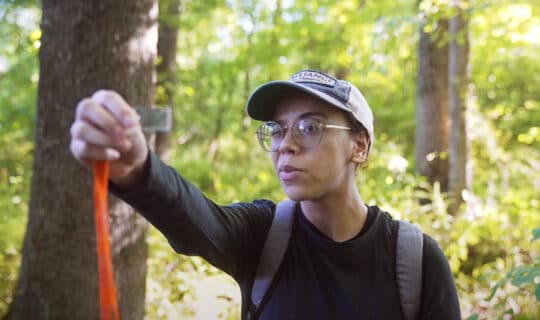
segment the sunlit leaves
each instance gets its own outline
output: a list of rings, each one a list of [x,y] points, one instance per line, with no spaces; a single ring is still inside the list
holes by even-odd
[[[266,81],[287,78],[300,68],[318,68],[340,75],[357,84],[374,110],[376,138],[368,169],[358,171],[358,185],[364,200],[388,210],[396,217],[415,221],[441,244],[455,274],[465,316],[477,313],[476,319],[498,318],[507,304],[518,305],[524,310],[540,296],[539,286],[533,289],[531,273],[519,266],[531,266],[540,253],[538,241],[531,241],[531,228],[539,227],[540,145],[540,9],[536,1],[473,1],[470,9],[472,99],[468,117],[473,154],[474,180],[462,213],[454,219],[446,213],[447,197],[437,185],[430,185],[416,175],[413,158],[415,87],[418,33],[421,20],[426,22],[425,31],[438,36],[441,43],[448,40],[447,35],[439,33],[438,19],[449,15],[450,0],[431,0],[417,1],[364,1],[254,0],[204,1],[183,0],[179,17],[165,16],[159,17],[179,27],[178,64],[175,111],[176,129],[172,134],[171,164],[218,203],[267,198],[277,201],[284,197],[272,168],[268,154],[259,149],[254,134],[256,124],[245,121],[244,102],[255,87]],[[36,1],[5,1],[0,4],[0,247],[0,314],[9,301],[9,287],[14,281],[28,200],[37,76],[37,57],[40,35],[36,19],[39,15]],[[169,246],[153,232],[149,240],[152,253],[149,265],[147,312],[151,318],[185,318],[193,313],[196,279],[217,274],[204,261],[171,255]],[[492,287],[502,279],[507,280],[489,300]],[[535,229],[533,239],[540,239],[540,231]]]
[[[180,51],[186,58],[180,59],[181,77],[179,104],[182,108],[179,135],[184,136],[198,126],[199,139],[179,147],[173,164],[221,203],[263,197],[279,200],[282,195],[266,154],[257,149],[252,128],[246,131],[241,127],[244,98],[257,85],[269,80],[286,78],[299,68],[312,67],[342,74],[359,86],[366,96],[376,115],[376,147],[367,170],[358,172],[358,180],[362,195],[369,203],[382,205],[396,216],[415,220],[443,246],[450,260],[467,310],[472,310],[488,296],[492,286],[509,268],[523,262],[536,252],[527,237],[530,227],[540,223],[533,213],[539,211],[534,188],[540,180],[533,164],[538,152],[522,149],[530,160],[507,151],[519,146],[527,148],[536,142],[538,89],[537,44],[526,44],[527,35],[536,32],[536,18],[522,19],[515,15],[502,22],[499,16],[511,3],[477,3],[468,11],[471,15],[473,92],[476,96],[469,129],[473,132],[475,177],[473,190],[467,195],[467,210],[455,219],[447,216],[447,197],[435,186],[430,186],[416,177],[411,162],[414,120],[417,35],[419,24],[416,0],[387,3],[370,1],[300,1],[228,1],[225,8],[208,7],[203,16],[198,19],[199,10],[185,17],[191,24],[182,36],[186,39]],[[219,139],[220,155],[216,161],[205,157],[217,126],[222,102],[228,105]],[[428,22],[447,16],[449,1],[423,1],[422,10]],[[427,23],[430,32],[438,33],[438,26],[434,23]],[[513,291],[505,289],[498,293],[501,297],[510,295]],[[418,206],[418,199],[429,199],[429,204]],[[495,36],[490,32],[499,28],[505,31]],[[448,41],[447,35],[439,34],[440,41]],[[218,168],[218,175],[205,171]]]
[[[27,7],[32,1],[23,1],[14,5],[10,3],[0,3],[0,10],[0,162],[0,315],[6,311],[8,305],[11,301],[11,291],[15,283],[19,264],[21,243],[27,218],[28,200],[28,195],[30,184],[33,143],[33,130],[37,77],[37,53],[39,48],[40,34],[38,27],[39,11],[36,7]]]

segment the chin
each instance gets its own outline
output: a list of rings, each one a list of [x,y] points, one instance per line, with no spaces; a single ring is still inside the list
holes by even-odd
[[[305,189],[297,187],[291,186],[283,186],[284,191],[287,196],[290,200],[298,202],[303,201],[309,200],[313,198]]]

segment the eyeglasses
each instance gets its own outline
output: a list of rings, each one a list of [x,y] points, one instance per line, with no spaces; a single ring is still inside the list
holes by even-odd
[[[304,148],[313,148],[320,144],[323,135],[324,129],[332,129],[351,130],[351,128],[337,125],[328,124],[324,124],[319,120],[311,118],[306,118],[296,121],[292,126],[292,136],[295,142],[300,146]],[[262,148],[266,151],[273,152],[278,150],[289,128],[273,121],[268,121],[262,124],[261,124],[257,131],[257,138]]]

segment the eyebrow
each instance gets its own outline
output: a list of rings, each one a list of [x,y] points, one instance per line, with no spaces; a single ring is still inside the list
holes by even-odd
[[[321,112],[306,112],[297,117],[294,121],[296,121],[303,118],[310,117],[318,116],[324,118],[324,119],[328,119],[328,116],[325,114]],[[274,121],[280,124],[283,124],[285,121],[281,119],[277,119]]]

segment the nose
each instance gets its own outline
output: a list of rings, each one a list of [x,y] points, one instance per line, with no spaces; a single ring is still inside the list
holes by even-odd
[[[293,137],[293,131],[290,129],[286,131],[284,136],[279,146],[277,151],[281,153],[297,153],[300,149],[300,147]]]

